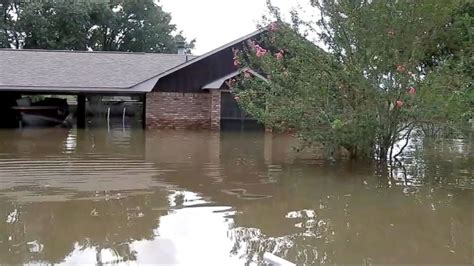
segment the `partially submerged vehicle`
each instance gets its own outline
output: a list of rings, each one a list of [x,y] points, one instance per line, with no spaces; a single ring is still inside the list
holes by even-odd
[[[55,126],[62,125],[66,118],[69,114],[69,109],[68,105],[67,100],[58,98],[45,98],[36,102],[32,102],[31,98],[22,98],[17,100],[17,106],[12,107],[12,109],[17,111],[19,121],[21,126],[42,127],[51,127]]]

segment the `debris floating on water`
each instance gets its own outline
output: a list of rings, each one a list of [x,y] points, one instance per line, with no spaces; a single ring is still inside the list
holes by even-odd
[[[6,223],[11,224],[16,223],[14,222],[18,221],[18,211],[16,208],[14,211],[10,213],[7,217]]]

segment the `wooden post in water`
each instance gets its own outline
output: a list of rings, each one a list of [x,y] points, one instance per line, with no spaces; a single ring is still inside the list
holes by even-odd
[[[77,96],[77,109],[76,113],[77,121],[77,128],[81,128],[82,129],[86,127],[86,96],[81,94]]]

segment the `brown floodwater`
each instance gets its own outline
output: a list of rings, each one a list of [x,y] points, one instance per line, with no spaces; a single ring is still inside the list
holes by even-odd
[[[331,164],[315,159],[314,153],[293,151],[295,140],[288,136],[259,133],[229,133],[125,130],[26,129],[0,131],[0,264],[121,264],[250,265],[261,263],[264,252],[270,252],[300,265],[327,263],[348,264],[473,264],[473,225],[474,159],[470,140],[414,141],[402,162],[391,167],[376,167],[368,164],[345,162]]]

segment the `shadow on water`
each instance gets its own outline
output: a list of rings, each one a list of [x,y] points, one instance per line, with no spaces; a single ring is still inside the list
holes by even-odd
[[[11,130],[0,131],[0,263],[28,263],[117,263],[124,262],[178,264],[225,264],[238,265],[261,262],[263,252],[270,252],[300,264],[337,263],[416,263],[473,263],[473,207],[472,143],[460,140],[448,140],[436,144],[420,141],[414,143],[400,165],[394,165],[381,172],[373,166],[350,162],[330,164],[314,159],[314,154],[307,152],[296,153],[290,148],[296,143],[292,137],[258,132],[251,133],[174,131],[142,131],[118,126],[110,129],[67,130],[63,129]]]

